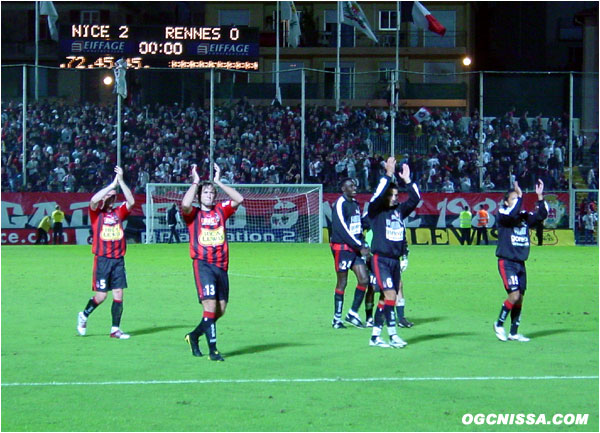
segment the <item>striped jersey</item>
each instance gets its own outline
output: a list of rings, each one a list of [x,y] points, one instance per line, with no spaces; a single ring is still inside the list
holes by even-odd
[[[98,207],[94,210],[89,208],[90,223],[92,228],[92,251],[94,255],[110,258],[120,258],[124,256],[126,251],[126,242],[122,222],[129,216],[130,212],[125,202],[122,205],[109,211],[104,211]]]
[[[391,182],[391,178],[387,176],[382,176],[378,184],[376,191],[370,201],[367,212],[373,234],[373,239],[371,247],[372,253],[386,257],[396,259],[407,253],[406,234],[404,219],[415,210],[420,200],[420,195],[416,183],[412,182],[407,185],[408,195],[407,200],[394,206],[389,207],[387,203],[386,191]]]
[[[331,244],[343,244],[341,249],[358,251],[365,246],[361,221],[361,214],[358,202],[354,199],[346,199],[343,194],[336,201],[332,209],[332,230],[330,240]],[[347,246],[345,249],[343,246]]]
[[[498,242],[496,252],[497,257],[515,261],[523,262],[527,260],[530,252],[530,242],[529,227],[545,219],[548,214],[548,206],[544,200],[538,202],[538,211],[534,213],[521,210],[522,204],[522,198],[518,198],[512,207],[501,206],[498,211],[497,225],[498,229]]]
[[[230,200],[216,204],[212,210],[204,211],[194,206],[189,214],[183,214],[184,221],[186,222],[188,228],[190,241],[190,255],[192,259],[201,260],[209,264],[212,264],[226,271],[228,268],[228,245],[226,233],[226,220],[235,213],[236,209],[232,205],[231,201]]]

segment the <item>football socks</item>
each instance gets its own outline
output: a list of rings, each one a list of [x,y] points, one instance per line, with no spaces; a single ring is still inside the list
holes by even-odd
[[[343,307],[344,295],[344,291],[341,291],[337,289],[335,290],[334,301],[334,317],[339,320],[341,320],[342,311]]]
[[[83,309],[83,314],[87,317],[97,308],[99,304],[97,303],[96,302],[94,297],[92,297],[88,302],[84,310]]]
[[[384,311],[382,306],[380,309],[379,305],[375,313],[374,322],[374,326],[380,328],[383,326],[384,320]]]
[[[507,300],[503,303],[496,325],[497,326],[503,326],[504,322],[507,318],[508,314],[512,309],[514,305]]]
[[[403,318],[404,318],[405,300],[404,298],[398,298],[396,304],[396,309],[397,319],[400,320]]]
[[[119,328],[123,310],[123,304],[122,300],[113,300],[112,307],[111,305],[112,325],[114,327]]]
[[[395,328],[395,313],[394,311],[395,301],[391,300],[386,300],[385,303],[383,311],[386,320],[386,324],[388,328]]]
[[[519,325],[520,325],[521,309],[521,304],[515,304],[512,309],[511,312],[511,321],[510,334],[515,335],[517,334]]]
[[[353,302],[351,310],[355,312],[359,311],[360,305],[361,305],[365,295],[366,289],[366,287],[364,286],[357,285],[355,290]]]
[[[205,333],[210,353],[217,352],[216,341],[217,343],[216,324],[214,318],[204,317],[203,321],[204,323],[204,331]]]
[[[373,310],[374,304],[372,303],[365,303],[365,311],[367,320],[373,317]]]

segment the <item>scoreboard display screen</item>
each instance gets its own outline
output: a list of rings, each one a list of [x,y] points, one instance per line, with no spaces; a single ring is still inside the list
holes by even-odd
[[[258,28],[227,26],[199,27],[177,26],[94,25],[75,24],[60,26],[59,48],[62,56],[60,67],[81,69],[112,68],[116,60],[124,58],[130,68],[164,67],[169,68],[219,68],[243,70],[258,70],[259,62],[259,37]]]

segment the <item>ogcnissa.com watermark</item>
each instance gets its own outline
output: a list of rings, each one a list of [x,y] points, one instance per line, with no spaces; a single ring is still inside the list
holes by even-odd
[[[549,416],[545,414],[525,414],[521,413],[499,414],[494,413],[486,414],[472,414],[468,413],[463,415],[462,422],[465,425],[475,424],[476,425],[537,425],[541,424],[546,425],[587,425],[589,414],[556,414]]]

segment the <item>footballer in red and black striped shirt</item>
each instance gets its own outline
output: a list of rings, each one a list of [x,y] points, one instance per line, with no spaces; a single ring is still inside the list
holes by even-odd
[[[231,187],[224,184],[220,181],[220,167],[214,163],[215,176],[214,183],[206,182],[201,184],[196,165],[192,167],[193,182],[182,200],[182,212],[184,220],[188,227],[190,238],[190,254],[193,261],[194,276],[198,297],[203,306],[203,319],[194,330],[185,336],[194,356],[202,356],[198,342],[200,336],[205,333],[208,344],[211,360],[220,361],[224,360],[216,347],[216,322],[225,312],[229,295],[228,266],[229,254],[226,231],[226,221],[243,201],[242,195]],[[217,191],[215,185],[228,195],[229,200],[221,203],[216,203]],[[200,204],[199,208],[192,205],[195,197]]]
[[[86,335],[87,318],[106,298],[108,290],[113,292],[111,337],[121,339],[128,339],[129,335],[122,332],[120,328],[120,324],[123,308],[123,289],[127,287],[124,257],[126,250],[126,243],[123,222],[129,215],[135,203],[133,195],[123,180],[123,170],[118,166],[113,170],[116,174],[111,184],[94,194],[90,201],[89,210],[90,221],[93,235],[92,250],[94,257],[92,288],[95,294],[89,301],[84,310],[78,314],[77,330],[80,335]],[[113,209],[116,198],[116,191],[117,186],[121,187],[127,201],[120,206]]]

